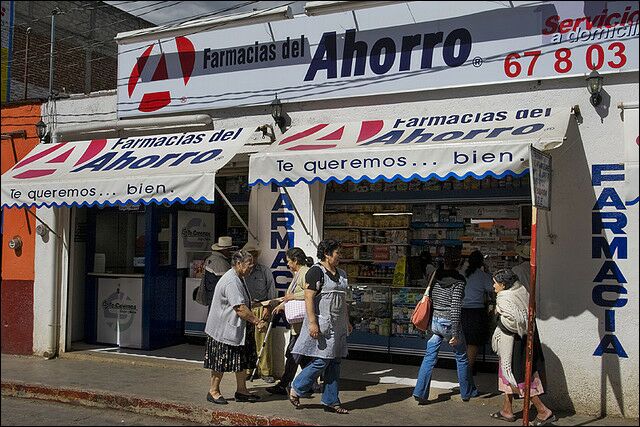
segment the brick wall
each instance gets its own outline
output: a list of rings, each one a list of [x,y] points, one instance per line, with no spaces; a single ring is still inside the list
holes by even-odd
[[[116,88],[117,70],[117,46],[114,40],[116,33],[151,27],[155,25],[101,2],[55,1],[17,1],[15,5],[15,19],[12,70],[12,100],[23,99],[24,84],[26,33],[27,27],[31,27],[29,42],[28,65],[29,98],[48,94],[50,49],[51,11],[57,7],[64,13],[56,16],[54,56],[54,91],[70,93],[86,93]]]

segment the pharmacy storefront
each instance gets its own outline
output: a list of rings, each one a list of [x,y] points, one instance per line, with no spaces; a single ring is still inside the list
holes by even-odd
[[[256,123],[275,123],[272,143],[250,157],[247,222],[262,250],[260,262],[271,267],[278,288],[284,292],[292,276],[286,267],[285,250],[297,245],[313,256],[318,241],[331,236],[344,242],[342,267],[348,272],[355,304],[351,313],[355,329],[349,341],[354,350],[421,355],[425,339],[406,321],[423,285],[415,261],[426,251],[438,260],[450,251],[463,257],[478,248],[485,254],[491,270],[521,262],[514,248],[537,238],[537,321],[545,355],[550,398],[565,409],[594,414],[606,413],[638,417],[638,175],[637,116],[639,91],[638,2],[631,2],[556,2],[508,7],[492,2],[456,3],[410,2],[402,3],[350,2],[346,12],[344,2],[307,2],[304,13],[282,7],[223,18],[211,17],[168,28],[158,27],[118,35],[119,53],[117,108],[119,119],[170,116],[191,112],[206,113],[215,118],[215,129],[255,129]],[[185,186],[182,197],[214,197],[187,179],[195,170],[212,173],[225,162],[212,149],[183,159],[174,178]],[[55,169],[51,164],[69,164],[66,174],[101,174],[111,162],[75,172],[82,153],[61,149],[41,156],[42,170]],[[550,161],[549,188],[532,188],[532,153]],[[170,150],[142,163],[155,174],[171,165]],[[3,200],[21,194],[13,203],[34,204],[22,187],[8,187],[3,175]],[[152,185],[155,196],[142,194],[138,200],[164,200],[156,194],[161,180],[130,182],[138,193]],[[537,233],[532,233],[532,200],[548,200],[537,216]],[[96,187],[95,200],[106,201],[105,191]],[[150,228],[144,236],[158,241]],[[178,151],[192,152],[191,144]],[[111,141],[104,148],[117,150]]]
[[[215,217],[212,207],[216,190],[216,174],[239,152],[253,132],[244,128],[185,133],[165,134],[40,145],[2,176],[2,207],[40,207],[73,208],[72,228],[65,252],[69,251],[71,281],[80,282],[66,288],[76,290],[69,312],[83,318],[81,335],[86,343],[99,343],[139,349],[152,349],[183,342],[185,316],[192,312],[184,302],[199,282],[197,270],[202,268],[202,260],[210,254],[214,236]],[[81,332],[69,331],[71,336]]]
[[[338,3],[310,2],[302,14],[281,7],[227,18],[205,19],[182,28],[144,30],[120,35],[119,75],[130,82],[118,88],[119,114],[138,117],[187,111],[222,112],[221,124],[242,124],[271,113],[277,125],[274,145],[250,157],[249,224],[262,246],[261,262],[271,266],[278,287],[284,291],[291,277],[283,255],[288,247],[299,246],[312,256],[320,239],[331,236],[345,242],[342,266],[348,272],[355,304],[352,316],[356,329],[349,342],[354,349],[392,353],[421,354],[425,341],[406,320],[422,286],[415,259],[427,250],[436,259],[451,251],[463,256],[478,248],[486,254],[490,270],[519,263],[515,248],[531,240],[532,191],[530,154],[532,147],[550,155],[550,188],[532,194],[547,199],[547,210],[539,210],[537,221],[537,318],[545,353],[551,398],[581,412],[637,415],[638,353],[638,273],[637,130],[631,129],[638,106],[638,5],[633,2],[609,2],[606,9],[594,2],[555,2],[506,8],[488,1],[462,5],[415,2],[382,5],[354,2],[348,12]],[[167,78],[157,70],[165,64],[169,64]],[[620,395],[637,397],[618,401]]]

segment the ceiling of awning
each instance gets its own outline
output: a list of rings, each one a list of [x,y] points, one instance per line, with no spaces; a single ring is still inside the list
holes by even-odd
[[[567,127],[569,114],[546,108],[536,108],[512,112],[452,114],[343,123],[324,123],[290,128],[284,137],[264,150],[251,156],[249,185],[274,183],[283,184],[326,182],[397,180],[464,179],[470,176],[479,179],[489,176],[501,178],[507,175],[522,176],[528,171],[530,145],[543,149],[555,148],[562,144]]]

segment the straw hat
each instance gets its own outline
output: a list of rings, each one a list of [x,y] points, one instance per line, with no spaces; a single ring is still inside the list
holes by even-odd
[[[226,236],[220,236],[217,243],[212,245],[211,248],[213,250],[217,250],[234,249],[238,247],[233,245],[232,237]]]
[[[528,244],[524,244],[516,246],[515,251],[520,258],[530,259],[530,244],[526,243]]]
[[[262,252],[261,251],[255,244],[249,242],[247,243],[246,243],[242,249],[244,251],[245,251],[249,252],[253,254],[253,253],[257,254],[254,256],[260,256],[258,255]]]

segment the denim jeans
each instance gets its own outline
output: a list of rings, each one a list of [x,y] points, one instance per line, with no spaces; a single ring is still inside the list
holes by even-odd
[[[303,396],[313,392],[313,386],[316,382],[318,377],[323,373],[324,381],[324,389],[321,400],[321,403],[327,406],[335,406],[340,404],[339,395],[339,385],[338,383],[340,375],[341,359],[328,359],[314,358],[298,375],[293,381],[291,386],[296,395]]]
[[[433,316],[431,327],[433,335],[427,342],[425,355],[418,374],[417,383],[413,393],[415,397],[423,399],[428,399],[433,369],[437,361],[439,349],[444,339],[448,341],[452,338],[452,328],[451,321]],[[467,400],[471,397],[476,397],[478,392],[469,368],[465,342],[463,337],[460,337],[458,344],[453,347],[456,359],[458,380],[460,387],[460,394],[462,399]]]

